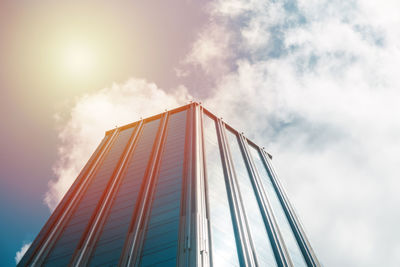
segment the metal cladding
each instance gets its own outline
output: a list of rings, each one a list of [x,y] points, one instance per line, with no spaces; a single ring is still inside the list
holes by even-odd
[[[271,165],[271,156],[262,149],[197,103],[192,103],[182,107],[121,127],[108,131],[96,150],[17,266],[236,266],[320,266],[297,217]]]

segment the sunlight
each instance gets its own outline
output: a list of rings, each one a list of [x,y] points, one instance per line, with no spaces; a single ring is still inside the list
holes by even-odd
[[[64,51],[62,51],[64,57],[63,62],[65,69],[69,74],[76,76],[85,76],[90,74],[94,72],[96,58],[95,56],[94,49],[89,47],[89,45],[85,44],[75,43],[77,44],[71,44],[65,47]]]

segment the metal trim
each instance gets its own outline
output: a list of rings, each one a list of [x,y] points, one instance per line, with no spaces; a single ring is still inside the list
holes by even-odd
[[[41,265],[47,256],[61,232],[63,228],[72,214],[80,200],[94,176],[101,162],[104,160],[105,156],[109,151],[117,138],[116,138],[119,134],[119,130],[115,129],[111,137],[97,159],[87,175],[86,176],[87,178],[83,181],[81,186],[77,189],[69,203],[67,203],[67,206],[64,212],[57,221],[55,225],[52,229],[47,239],[41,247],[39,251],[35,255],[33,261],[30,265],[32,266]]]
[[[201,130],[201,134],[200,138],[202,150],[201,158],[203,163],[201,167],[202,173],[203,173],[204,189],[205,213],[206,230],[205,234],[207,237],[206,241],[206,245],[208,248],[208,259],[207,263],[213,267],[212,261],[213,263],[212,242],[212,229],[211,225],[210,216],[209,206],[210,206],[208,194],[208,176],[207,171],[208,173],[206,161],[207,155],[206,157],[204,126],[204,117],[209,115],[204,111],[204,107],[200,106],[200,115],[199,113],[200,122],[199,120]],[[216,130],[216,118],[211,114],[213,116],[209,116],[214,122]],[[243,260],[240,255],[238,255],[239,261]],[[201,214],[199,220],[201,221]],[[232,227],[234,228],[234,224]],[[238,249],[236,244],[236,248]],[[240,253],[238,250],[238,254]],[[217,140],[218,142],[218,135]],[[217,136],[217,131],[216,134]],[[229,204],[229,199],[228,202]],[[225,174],[224,175],[225,178]]]
[[[158,171],[160,159],[160,155],[163,149],[165,138],[165,134],[169,115],[167,111],[162,117],[157,135],[155,138],[154,149],[149,160],[141,191],[138,197],[138,202],[134,212],[134,216],[132,216],[132,220],[129,232],[125,242],[123,251],[118,266],[132,266],[136,265],[139,257],[143,239],[143,225],[147,220],[149,209],[148,203],[150,202],[154,189],[154,178]]]
[[[208,116],[215,123],[216,135],[218,143],[218,150],[221,161],[223,172],[224,180],[226,188],[229,207],[232,219],[232,226],[234,231],[237,251],[238,255],[239,262],[241,266],[249,266],[249,257],[248,252],[245,248],[245,244],[243,244],[243,230],[239,223],[238,209],[236,201],[232,191],[233,189],[231,180],[228,176],[228,169],[226,163],[226,158],[221,137],[220,128],[220,124],[218,118],[206,110],[202,108],[201,111],[202,133],[202,143],[204,148],[204,116]],[[210,225],[210,220],[209,207],[210,205],[208,197],[207,170],[206,157],[206,153],[203,149],[203,166],[205,183],[206,207],[207,220],[208,230],[208,236],[212,236],[212,228]],[[213,266],[212,261],[213,256],[212,249],[212,238],[208,238],[210,266]]]
[[[197,266],[206,267],[210,266],[209,248],[208,243],[209,245],[209,222],[207,212],[207,188],[205,179],[204,164],[204,149],[202,115],[202,108],[199,104],[195,103],[195,145],[193,161],[194,159],[194,177],[195,207],[193,213],[193,220],[195,224],[194,228],[196,232],[194,235],[197,239],[193,241],[196,243],[196,258],[192,261],[194,261],[191,266]]]
[[[125,148],[120,157],[120,159],[110,179],[109,184],[106,188],[100,201],[101,205],[96,208],[95,216],[91,221],[81,238],[80,244],[77,248],[72,258],[70,265],[73,266],[79,266],[87,264],[93,246],[105,222],[107,212],[110,208],[113,200],[115,196],[125,170],[128,159],[130,159],[136,147],[138,140],[138,136],[141,132],[143,128],[143,120],[141,120],[134,130]]]
[[[185,138],[184,154],[183,173],[182,181],[180,218],[179,223],[179,230],[177,256],[177,266],[190,266],[190,259],[194,246],[193,246],[191,237],[192,233],[192,217],[191,219],[193,196],[194,192],[192,190],[193,186],[192,182],[193,178],[193,168],[194,164],[193,159],[194,133],[194,105],[192,104],[187,111],[186,117]]]
[[[276,191],[279,199],[286,215],[290,224],[290,225],[306,261],[309,266],[321,266],[316,256],[308,239],[307,238],[301,223],[293,208],[281,183],[279,180],[270,160],[267,152],[262,149],[258,148],[260,154],[262,155],[263,163],[265,166],[272,179],[271,180]]]
[[[65,207],[74,194],[77,189],[82,183],[86,177],[85,173],[86,174],[91,167],[93,167],[95,159],[98,158],[99,154],[107,144],[109,140],[108,136],[105,136],[101,141],[97,148],[92,154],[88,161],[82,169],[77,177],[60,202],[55,209],[48,220],[42,228],[30,247],[21,260],[16,266],[25,266],[30,262],[36,251],[41,245],[51,229],[58,220]]]
[[[232,156],[230,150],[228,141],[226,136],[225,127],[224,123],[219,119],[220,129],[221,133],[221,137],[223,144],[223,151],[225,159],[225,164],[228,171],[229,169],[228,176],[232,185],[232,196],[235,200],[237,206],[238,212],[236,220],[238,221],[242,231],[243,231],[241,238],[242,243],[245,243],[244,248],[248,256],[249,263],[248,261],[249,266],[259,266],[257,259],[253,242],[251,238],[250,231],[246,214],[244,210],[243,201],[238,183],[237,178],[232,160]]]
[[[263,218],[275,256],[278,266],[294,266],[291,260],[279,229],[279,226],[275,219],[275,217],[269,199],[263,186],[260,179],[260,176],[255,166],[254,160],[251,154],[248,149],[248,144],[243,134],[238,134],[240,145],[242,152],[246,159],[246,164],[250,172],[252,180],[253,186],[256,192],[256,196],[260,206],[260,208]]]

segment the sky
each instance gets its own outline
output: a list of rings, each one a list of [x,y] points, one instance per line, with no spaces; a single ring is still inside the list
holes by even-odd
[[[400,79],[400,5],[398,1],[274,0],[144,1],[140,3],[129,1],[2,1],[0,5],[0,114],[1,127],[0,176],[0,261],[2,266],[13,266],[26,250],[107,130],[186,103],[194,98],[271,153],[274,165],[302,222],[316,254],[324,266],[400,266],[400,243],[398,235],[400,200],[398,167],[400,163]]]

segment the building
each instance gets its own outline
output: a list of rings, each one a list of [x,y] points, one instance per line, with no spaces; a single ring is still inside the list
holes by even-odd
[[[271,155],[212,114],[197,102],[182,107],[108,131],[96,150],[20,262],[19,266],[213,266],[320,266],[318,261],[305,235],[301,225],[271,165]]]

